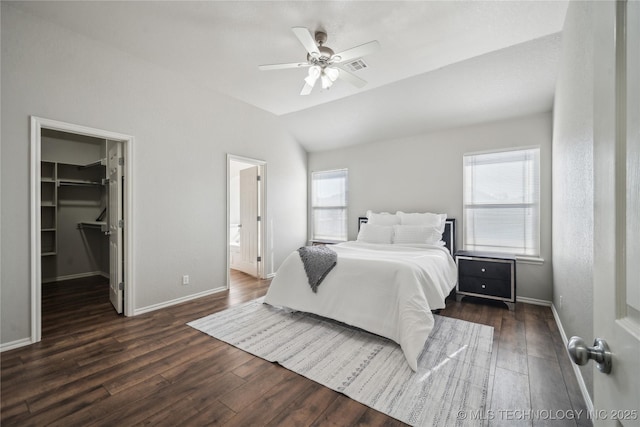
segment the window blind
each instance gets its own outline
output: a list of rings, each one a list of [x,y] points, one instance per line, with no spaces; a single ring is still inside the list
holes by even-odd
[[[335,241],[347,241],[347,183],[348,173],[347,169],[326,171],[312,172],[311,181],[311,200],[312,222],[312,240]]]
[[[540,248],[539,216],[540,206],[539,148],[464,155],[464,186],[463,190],[464,246],[466,250],[476,250],[511,253],[516,255],[539,256]]]

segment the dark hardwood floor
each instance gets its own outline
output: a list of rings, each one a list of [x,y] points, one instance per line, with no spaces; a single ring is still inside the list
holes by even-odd
[[[231,290],[131,318],[119,317],[108,302],[108,286],[102,278],[79,279],[45,285],[43,289],[43,340],[36,344],[0,354],[1,426],[174,425],[226,425],[230,426],[271,425],[394,426],[402,423],[283,368],[248,354],[187,326],[187,322],[265,294],[269,282],[233,273]],[[558,411],[587,411],[557,328],[549,308],[518,303],[514,313],[502,306],[465,300],[460,303],[450,299],[441,315],[494,326],[494,349],[485,417],[490,425],[590,425],[585,415],[579,420],[558,420]]]

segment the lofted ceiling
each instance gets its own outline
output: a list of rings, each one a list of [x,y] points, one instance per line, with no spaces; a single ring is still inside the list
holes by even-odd
[[[463,1],[160,1],[14,2],[14,6],[81,34],[183,75],[208,87],[279,116],[286,127],[309,152],[427,132],[435,130],[551,110],[560,50],[560,35],[567,6],[567,1]],[[328,32],[327,45],[337,52],[374,40],[379,40],[381,50],[364,58],[368,68],[354,73],[369,83],[360,90],[339,79],[329,90],[314,89],[310,96],[299,96],[307,69],[259,71],[257,65],[304,61],[307,53],[290,29],[296,26]]]

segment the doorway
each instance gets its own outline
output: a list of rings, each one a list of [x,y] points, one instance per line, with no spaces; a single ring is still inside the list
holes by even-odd
[[[230,286],[231,270],[242,272],[256,278],[264,278],[264,232],[266,197],[265,198],[266,163],[262,161],[228,154],[227,159],[227,290]]]
[[[117,313],[133,315],[132,248],[131,198],[132,148],[133,137],[97,129],[31,116],[30,222],[31,236],[31,342],[40,342],[42,333],[42,282],[101,275],[108,278],[112,303]]]

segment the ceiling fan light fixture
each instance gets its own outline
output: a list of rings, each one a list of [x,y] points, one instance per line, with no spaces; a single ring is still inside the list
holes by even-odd
[[[326,74],[322,74],[321,78],[322,88],[323,89],[328,89],[332,86],[333,82],[330,79]]]
[[[314,85],[317,80],[321,75],[322,71],[320,67],[318,66],[313,66],[309,68],[308,76],[304,79],[306,83],[310,86],[314,86]]]
[[[323,89],[329,89],[338,78],[340,73],[337,68],[326,67],[322,70],[321,79]]]
[[[335,82],[338,78],[340,73],[338,68],[328,67],[324,69],[324,74],[333,82]]]

